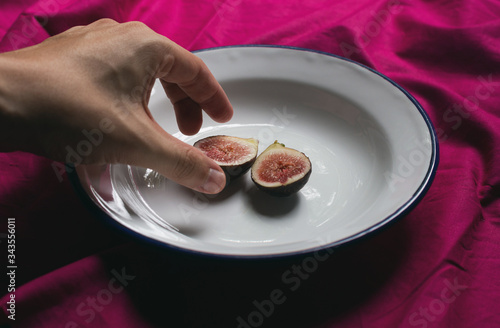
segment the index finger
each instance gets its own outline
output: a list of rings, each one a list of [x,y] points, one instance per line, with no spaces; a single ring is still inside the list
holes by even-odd
[[[178,86],[177,92],[169,92],[169,98],[173,104],[179,103],[189,98],[195,102],[213,119],[218,122],[227,122],[232,116],[233,110],[228,98],[224,91],[206,65],[200,58],[169,40],[167,44],[167,54],[165,55],[157,77],[164,81]]]

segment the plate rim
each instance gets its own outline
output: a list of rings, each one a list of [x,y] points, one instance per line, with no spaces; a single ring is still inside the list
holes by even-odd
[[[111,217],[98,206],[90,197],[83,187],[75,165],[70,163],[65,163],[66,171],[70,182],[77,195],[88,209],[102,220],[114,228],[144,242],[183,253],[207,257],[241,259],[255,259],[280,258],[311,254],[323,250],[340,247],[366,238],[384,230],[402,218],[418,205],[431,186],[436,174],[439,163],[439,144],[435,129],[428,115],[418,101],[406,90],[386,75],[372,68],[354,60],[324,51],[300,47],[280,45],[252,44],[244,44],[204,48],[192,51],[194,54],[217,50],[250,48],[257,49],[281,49],[299,51],[329,56],[358,66],[371,72],[381,77],[404,94],[418,111],[425,123],[431,140],[431,153],[429,166],[424,178],[412,196],[391,214],[375,224],[350,236],[328,243],[309,248],[282,253],[278,252],[265,254],[228,254],[207,252],[185,248],[172,244],[160,241],[137,232],[127,227]]]

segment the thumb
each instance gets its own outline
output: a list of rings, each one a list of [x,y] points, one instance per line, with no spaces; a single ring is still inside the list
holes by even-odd
[[[162,133],[155,138],[157,142],[149,142],[138,157],[131,164],[149,168],[178,183],[191,189],[208,194],[215,194],[223,190],[226,184],[226,177],[219,165],[205,155],[199,150],[166,133]]]

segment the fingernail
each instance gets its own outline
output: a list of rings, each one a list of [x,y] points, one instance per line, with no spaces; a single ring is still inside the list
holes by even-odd
[[[212,194],[220,192],[225,186],[225,174],[219,171],[214,169],[210,169],[208,177],[204,184],[200,187],[201,192]]]

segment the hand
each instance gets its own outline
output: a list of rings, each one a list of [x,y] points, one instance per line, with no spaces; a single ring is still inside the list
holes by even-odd
[[[202,125],[202,109],[216,122],[226,122],[231,118],[233,111],[225,93],[201,59],[138,22],[120,23],[104,18],[87,26],[74,27],[35,46],[8,53],[0,54],[0,130],[0,151],[27,151],[59,161],[76,162],[70,151],[80,146],[81,162],[86,164],[123,163],[154,169],[166,177],[195,190],[207,193],[217,193],[225,186],[225,176],[219,166],[195,148],[180,141],[163,130],[152,118],[147,105],[155,79],[159,78],[167,95],[172,103],[180,131],[189,135],[197,133]],[[93,144],[89,151],[89,142],[82,144],[88,138]]]

